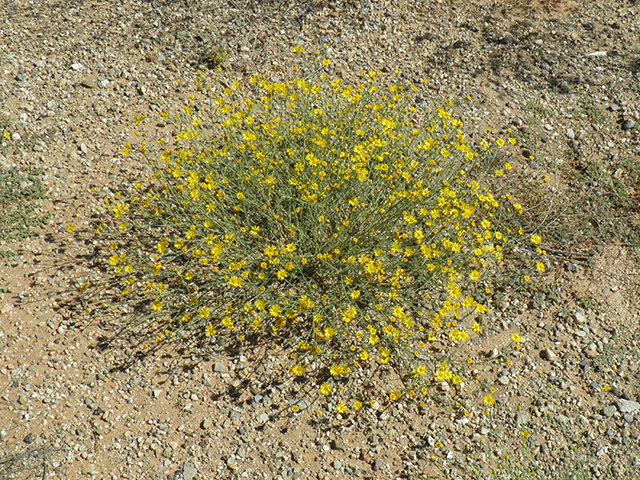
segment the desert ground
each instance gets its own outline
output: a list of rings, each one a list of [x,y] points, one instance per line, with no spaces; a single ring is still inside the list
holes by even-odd
[[[191,479],[254,478],[276,479],[425,478],[640,479],[640,154],[640,4],[636,1],[435,0],[263,1],[240,0],[26,1],[0,1],[0,186],[0,478]],[[429,101],[453,100],[452,108],[472,142],[510,129],[519,141],[511,160],[532,193],[522,201],[548,247],[548,275],[524,291],[503,289],[490,300],[492,325],[475,346],[478,381],[458,390],[437,391],[424,407],[399,404],[343,415],[317,415],[315,404],[291,413],[291,381],[269,377],[281,359],[275,354],[259,367],[251,357],[169,343],[152,354],[138,359],[125,339],[101,348],[117,331],[112,321],[80,314],[77,287],[89,273],[90,236],[101,197],[114,194],[149,174],[144,165],[120,154],[125,143],[135,141],[136,116],[147,113],[146,137],[171,139],[174,127],[159,120],[159,111],[180,109],[192,91],[197,69],[211,79],[219,68],[227,78],[243,82],[255,74],[286,80],[296,44],[310,52],[324,47],[331,62],[328,74],[351,81],[363,70],[375,70],[425,85]],[[523,337],[520,350],[511,349],[509,339],[515,331]],[[489,407],[482,402],[488,390],[497,402]]]

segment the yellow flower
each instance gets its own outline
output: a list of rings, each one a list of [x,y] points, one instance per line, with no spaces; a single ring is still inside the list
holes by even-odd
[[[287,277],[288,277],[287,271],[283,269],[282,269],[278,271],[276,275],[279,280],[283,280]]]
[[[232,320],[229,316],[225,316],[222,320],[222,325],[230,329],[233,329],[234,327],[233,321]]]
[[[495,400],[490,393],[484,397],[483,401],[486,406],[490,406],[494,404],[495,402]]]
[[[66,230],[69,233],[73,233],[75,229],[75,225],[72,223],[70,224],[69,224]]]
[[[273,257],[278,255],[278,253],[279,253],[277,248],[273,246],[266,246],[264,250],[264,254],[268,257]]]
[[[380,355],[379,362],[382,364],[386,364],[389,362],[390,356],[390,350],[386,348],[384,349],[383,349]]]
[[[216,331],[213,325],[209,324],[205,329],[205,332],[206,336],[211,336],[215,335]]]
[[[325,59],[322,60],[322,65],[324,66],[328,66],[330,64],[330,60],[325,58]]]
[[[418,223],[415,217],[416,216],[409,215],[405,215],[404,217],[404,221],[410,225]]]
[[[210,311],[207,307],[203,307],[199,309],[199,316],[204,319],[205,318],[209,317],[210,313]]]
[[[421,365],[412,371],[412,375],[415,377],[422,376],[426,373],[426,369],[425,367]]]
[[[449,334],[449,335],[452,340],[461,341],[468,339],[468,333],[464,330],[453,329]]]
[[[343,414],[346,412],[347,408],[345,404],[341,403],[339,403],[336,409],[338,413]]]
[[[530,277],[527,275],[526,275],[523,277],[524,281],[528,282],[530,281]]]
[[[521,342],[522,339],[519,333],[513,333],[511,336],[511,338],[514,343],[518,343]]]
[[[291,408],[292,412],[294,413],[298,413],[300,409],[298,405],[293,405]]]
[[[448,365],[444,362],[442,362],[436,372],[435,377],[437,381],[443,381],[451,379],[453,376],[452,372],[449,370]]]
[[[159,300],[155,300],[152,304],[152,309],[155,311],[160,311],[162,308],[163,303]]]
[[[537,245],[538,244],[541,242],[541,237],[539,235],[535,234],[534,233],[531,237],[531,241],[535,244]]]
[[[239,278],[235,276],[232,276],[229,280],[228,282],[230,286],[237,288],[241,287],[243,285],[243,281]]]
[[[302,376],[304,373],[304,367],[301,365],[299,364],[293,367],[292,367],[290,371],[297,376]]]
[[[342,320],[346,323],[350,323],[357,315],[357,310],[353,307],[348,307],[342,316]]]
[[[401,393],[397,391],[393,391],[391,392],[390,392],[389,396],[392,401],[396,401],[400,399],[401,395]]]
[[[332,389],[330,385],[326,383],[323,383],[319,389],[319,392],[323,395],[328,395],[331,393]]]
[[[480,274],[477,270],[473,270],[470,274],[469,276],[471,280],[475,281],[479,280],[480,276]]]
[[[500,147],[502,147],[505,143],[505,141],[501,138],[497,138],[496,140],[496,144]]]
[[[357,400],[355,402],[354,400],[353,406],[354,410],[359,411],[362,407],[363,406],[361,402]]]
[[[546,270],[545,264],[539,261],[536,261],[536,267],[538,271],[543,272]]]

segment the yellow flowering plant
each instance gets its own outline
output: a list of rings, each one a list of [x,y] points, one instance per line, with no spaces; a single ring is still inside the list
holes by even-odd
[[[199,103],[191,99],[181,112],[162,116],[182,126],[173,143],[145,144],[143,150],[127,144],[123,153],[146,159],[154,169],[145,187],[138,183],[129,196],[119,194],[104,200],[105,219],[95,233],[109,247],[102,261],[102,278],[93,285],[111,300],[104,305],[126,314],[128,328],[142,339],[193,336],[205,339],[223,336],[245,346],[262,338],[294,352],[288,374],[317,381],[316,393],[337,403],[339,412],[356,411],[378,398],[391,402],[424,396],[432,384],[460,384],[467,365],[452,358],[460,345],[482,330],[477,321],[488,309],[478,296],[487,290],[486,279],[521,232],[510,232],[495,221],[502,204],[482,183],[483,162],[466,142],[459,121],[443,105],[430,112],[415,104],[416,86],[399,82],[385,87],[376,72],[366,72],[355,85],[321,75],[313,82],[304,78],[279,83],[255,76],[244,89],[239,83],[206,85],[201,75],[196,82],[199,90],[208,94]],[[398,378],[394,385],[381,381],[372,389],[369,379]],[[214,124],[214,132],[204,138],[202,123]]]

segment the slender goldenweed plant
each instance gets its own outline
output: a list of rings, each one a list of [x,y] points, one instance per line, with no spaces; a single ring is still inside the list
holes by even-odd
[[[109,253],[101,257],[101,278],[82,285],[103,295],[102,306],[130,319],[122,325],[147,339],[143,349],[174,336],[223,337],[247,345],[262,339],[292,352],[290,375],[316,382],[319,395],[330,396],[340,414],[383,397],[388,402],[425,396],[431,384],[461,384],[464,373],[452,358],[460,345],[481,328],[480,323],[487,308],[477,296],[489,292],[490,279],[516,241],[532,244],[530,239],[495,221],[520,215],[523,207],[506,199],[504,205],[482,184],[483,161],[467,144],[461,130],[462,122],[452,117],[445,104],[432,112],[416,107],[414,86],[400,83],[384,88],[376,72],[367,72],[356,85],[322,75],[282,83],[255,76],[244,89],[239,83],[206,86],[202,74],[195,83],[209,98],[203,104],[192,100],[177,114],[162,113],[166,120],[182,126],[173,144],[126,146],[122,154],[144,157],[155,171],[150,181],[136,184],[133,193],[104,199],[105,218],[95,232]],[[212,122],[212,132],[203,136],[203,125]],[[512,168],[507,162],[496,175]]]

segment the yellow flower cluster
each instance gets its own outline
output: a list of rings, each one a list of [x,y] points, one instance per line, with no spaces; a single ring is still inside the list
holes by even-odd
[[[466,312],[476,316],[488,311],[475,295],[488,269],[501,259],[511,232],[494,223],[500,204],[474,172],[478,156],[465,141],[460,122],[444,108],[437,108],[419,128],[412,119],[418,113],[412,102],[415,87],[400,84],[381,89],[375,72],[368,72],[361,83],[350,85],[321,76],[316,84],[302,79],[284,83],[251,78],[252,93],[244,94],[236,82],[210,97],[220,130],[209,139],[202,139],[200,110],[192,98],[179,114],[163,116],[184,122],[174,146],[162,145],[154,157],[150,146],[142,152],[156,169],[146,188],[136,186],[136,194],[126,200],[118,196],[105,202],[112,224],[108,265],[112,283],[125,293],[132,308],[142,311],[149,331],[176,332],[192,327],[205,336],[230,335],[243,342],[250,334],[294,341],[297,348],[292,374],[299,377],[329,372],[317,389],[322,396],[343,395],[354,375],[394,371],[422,388],[435,382],[461,383],[452,364],[434,360],[427,345],[437,341],[445,352],[481,330],[478,323],[464,325]],[[338,411],[358,410],[371,399],[353,390],[356,402],[338,402]],[[406,393],[390,389],[385,398],[396,401]],[[541,239],[535,234],[530,240],[537,245]],[[132,147],[127,145],[123,154],[130,155]]]

